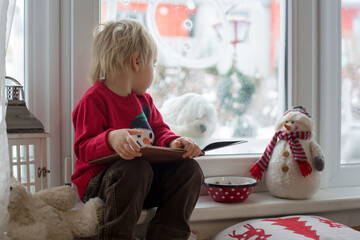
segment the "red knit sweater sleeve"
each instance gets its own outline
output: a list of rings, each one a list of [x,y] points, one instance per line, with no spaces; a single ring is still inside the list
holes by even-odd
[[[73,113],[73,121],[75,132],[75,139],[74,148],[75,154],[77,158],[84,162],[107,155],[114,153],[114,151],[109,148],[106,138],[108,133],[114,129],[107,129],[108,123],[107,118],[106,107],[103,103],[99,101],[95,102],[91,96],[87,96],[86,98],[82,99],[76,108]]]
[[[151,111],[149,122],[155,135],[155,140],[154,145],[157,146],[168,147],[171,141],[175,139],[180,137],[170,130],[169,126],[164,122],[161,114],[153,102],[152,98],[149,94],[145,94],[145,96],[148,100]]]

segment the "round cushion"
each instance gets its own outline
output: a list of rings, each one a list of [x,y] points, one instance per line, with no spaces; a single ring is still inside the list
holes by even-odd
[[[360,239],[360,232],[357,231],[347,226],[322,217],[316,216],[294,215],[283,217],[273,218],[255,219],[242,222],[232,226],[220,232],[211,238],[209,240],[245,240],[249,239],[274,240],[288,239],[295,240],[325,239],[330,240],[338,240],[342,239],[346,240],[355,239]]]

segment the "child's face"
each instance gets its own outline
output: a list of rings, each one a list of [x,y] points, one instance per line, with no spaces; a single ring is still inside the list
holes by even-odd
[[[132,92],[136,94],[137,95],[143,95],[151,85],[153,81],[154,77],[154,70],[156,62],[156,59],[152,60],[154,61],[149,61],[147,65],[145,68],[141,68],[135,75],[132,84]]]

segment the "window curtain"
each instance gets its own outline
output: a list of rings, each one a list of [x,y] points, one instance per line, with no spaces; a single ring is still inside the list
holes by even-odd
[[[0,239],[4,238],[4,232],[6,232],[8,221],[8,213],[7,209],[9,198],[10,187],[9,186],[9,177],[10,173],[9,162],[8,143],[5,118],[6,114],[6,104],[5,81],[5,63],[6,51],[8,42],[10,35],[10,31],[15,10],[16,0],[1,0],[0,3]]]

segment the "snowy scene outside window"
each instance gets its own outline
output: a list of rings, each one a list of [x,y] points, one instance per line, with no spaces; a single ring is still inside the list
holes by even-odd
[[[156,68],[156,75],[152,86],[149,90],[154,99],[155,103],[162,113],[165,120],[176,133],[196,139],[200,145],[205,142],[221,139],[243,139],[249,142],[234,147],[218,150],[219,154],[259,153],[263,151],[273,134],[276,119],[284,110],[285,91],[283,86],[285,81],[279,78],[279,71],[283,71],[284,66],[279,67],[279,61],[283,61],[284,44],[280,44],[281,39],[280,28],[280,11],[283,1],[275,0],[160,0],[101,0],[101,22],[126,18],[133,18],[143,23],[149,30],[156,40],[159,50],[158,62]],[[194,93],[200,95],[207,105],[212,105],[215,110],[214,116],[209,113],[204,117],[194,106],[201,103],[195,101],[192,105],[188,93]],[[181,96],[185,99],[182,106],[193,105],[193,109],[186,112],[186,117],[181,116],[182,112],[175,106],[171,99]],[[172,111],[179,111],[179,118],[183,121],[174,123],[168,117]],[[195,112],[198,116],[189,116]],[[179,124],[187,125],[179,128]],[[212,123],[215,115],[217,120]],[[214,150],[212,154],[217,154]]]
[[[187,93],[197,93],[216,108],[216,128],[207,139],[230,138],[248,139],[248,143],[231,148],[222,149],[213,154],[262,153],[273,135],[276,118],[284,113],[285,100],[293,100],[292,95],[304,97],[310,91],[294,88],[288,97],[284,89],[294,84],[291,77],[294,73],[291,67],[287,70],[289,77],[284,76],[286,68],[283,64],[285,56],[284,25],[291,26],[285,19],[285,8],[289,9],[288,18],[294,20],[292,12],[304,18],[311,12],[318,16],[317,6],[323,7],[324,3],[342,13],[342,25],[336,23],[341,19],[331,17],[327,11],[324,14],[331,29],[336,28],[331,38],[321,35],[321,24],[300,28],[300,36],[289,36],[288,40],[298,42],[305,47],[305,52],[318,47],[341,43],[342,51],[330,51],[333,58],[342,60],[342,79],[338,73],[335,78],[343,85],[337,90],[329,88],[337,93],[342,91],[341,114],[341,139],[331,138],[327,147],[334,149],[332,155],[334,160],[326,166],[334,166],[334,172],[340,172],[334,182],[342,180],[343,169],[354,169],[344,164],[360,164],[360,154],[358,143],[360,139],[359,124],[359,42],[359,20],[360,0],[350,0],[332,1],[313,1],[314,12],[308,9],[284,6],[290,3],[300,4],[304,1],[264,0],[161,0],[95,0],[93,1],[49,1],[53,7],[59,2],[62,7],[60,12],[61,26],[68,26],[60,35],[61,50],[63,62],[69,63],[61,74],[62,89],[66,89],[72,80],[76,90],[73,96],[62,91],[64,101],[59,101],[59,108],[64,108],[63,114],[70,116],[72,110],[68,100],[72,98],[76,101],[81,91],[87,87],[86,70],[88,65],[74,65],[77,71],[73,80],[70,79],[71,74],[67,72],[73,51],[78,64],[88,61],[89,46],[71,48],[70,40],[75,43],[84,41],[85,36],[70,31],[72,26],[84,28],[89,35],[89,44],[93,27],[96,23],[130,17],[137,19],[147,26],[155,38],[159,48],[159,55],[154,83],[150,91],[159,110],[169,100]],[[36,34],[30,31],[35,26],[39,26],[43,19],[34,17],[43,4],[36,4],[32,1],[16,0],[17,4],[6,59],[6,74],[14,77],[24,85],[25,92],[31,89],[33,83],[34,89],[25,95],[31,99],[44,95],[42,88],[36,89],[43,83],[59,84],[55,77],[44,80],[28,74],[43,72],[43,65],[37,65],[37,60],[27,63],[24,56],[27,52],[27,59],[41,59],[42,49],[26,49],[37,34],[40,46],[47,46],[47,40],[52,32],[46,31]],[[321,107],[326,99],[317,97],[308,103],[320,103],[314,106],[317,116],[318,140],[326,139],[328,128],[323,131],[321,124],[329,111],[340,118],[338,108],[339,96],[331,104],[336,110]],[[71,118],[61,116],[62,131],[65,149],[63,155],[70,155],[72,147],[70,140]],[[323,41],[315,46],[302,42],[302,36],[308,32],[315,27],[314,38],[320,37]],[[100,16],[89,17],[88,13],[90,2],[93,3]],[[336,59],[336,67],[325,65],[325,71],[337,74],[339,65]],[[338,163],[338,143],[341,143],[341,167]],[[72,7],[76,17],[70,27],[70,15]],[[45,116],[49,110],[45,108],[38,108],[39,114]],[[55,23],[59,23],[59,16],[49,14]],[[51,140],[56,142],[60,137],[53,133]],[[317,95],[321,89],[316,89],[317,81],[312,91]],[[314,51],[314,59],[324,60]],[[24,16],[35,21],[24,21]],[[336,35],[342,26],[341,36]],[[56,48],[51,49],[56,57]],[[330,122],[338,124],[340,119]],[[289,50],[290,61],[293,51]],[[53,128],[59,128],[55,121]],[[31,71],[24,72],[25,66]],[[46,98],[53,99],[52,93]],[[337,36],[339,40],[331,41]],[[316,69],[313,75],[317,78]],[[206,129],[200,126],[200,131]],[[52,65],[55,70],[58,66]]]
[[[341,117],[342,123],[341,160],[342,164],[360,163],[360,150],[359,146],[360,138],[360,1],[356,0],[342,0],[342,113]]]
[[[130,17],[137,19],[147,26],[157,41],[159,48],[159,57],[155,80],[150,90],[160,110],[166,100],[191,92],[199,94],[216,107],[216,129],[211,134],[211,139],[226,138],[240,138],[250,141],[227,153],[261,153],[272,135],[276,118],[283,113],[285,94],[283,86],[284,82],[281,76],[283,68],[279,63],[283,57],[284,45],[281,41],[280,30],[284,20],[280,12],[284,1],[277,0],[221,0],[217,1],[185,0],[170,1],[150,0],[101,0],[101,22]],[[341,158],[343,163],[360,163],[360,152],[356,146],[360,139],[359,125],[360,90],[359,83],[359,60],[360,24],[360,2],[356,0],[342,0],[342,145]],[[25,12],[23,0],[17,0],[15,13],[6,60],[7,75],[12,76],[24,86],[24,54],[25,50],[24,17]]]

